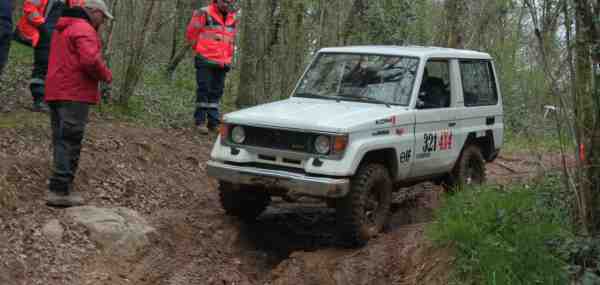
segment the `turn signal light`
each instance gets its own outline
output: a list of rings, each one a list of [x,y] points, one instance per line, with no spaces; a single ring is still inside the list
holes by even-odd
[[[229,133],[229,124],[225,123],[221,123],[219,129],[219,133],[221,137],[221,141],[223,142],[223,141],[227,140]]]
[[[334,146],[333,150],[335,154],[339,154],[344,152],[347,147],[348,143],[348,135],[344,135],[340,136],[334,136]]]

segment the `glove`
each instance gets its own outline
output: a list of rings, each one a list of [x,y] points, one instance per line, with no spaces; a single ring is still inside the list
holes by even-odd
[[[100,90],[101,96],[103,103],[107,103],[111,100],[112,96],[112,89],[111,85],[105,82],[101,82],[100,85]]]

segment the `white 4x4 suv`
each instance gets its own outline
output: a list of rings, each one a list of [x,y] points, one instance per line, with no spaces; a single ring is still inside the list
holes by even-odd
[[[322,198],[336,209],[337,223],[344,238],[355,244],[363,244],[382,229],[390,210],[392,192],[400,187],[430,180],[451,187],[462,184],[481,183],[485,180],[485,162],[495,160],[503,141],[503,111],[501,97],[493,62],[489,54],[474,51],[429,47],[364,46],[321,49],[298,83],[291,98],[230,113],[224,117],[220,135],[213,148],[207,170],[209,175],[218,179],[222,205],[227,213],[246,219],[254,219],[268,206],[271,196],[295,197],[306,196]]]

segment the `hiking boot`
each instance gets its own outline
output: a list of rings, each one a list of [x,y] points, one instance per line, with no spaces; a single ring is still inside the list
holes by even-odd
[[[209,134],[209,130],[206,126],[202,125],[197,125],[196,128],[199,133],[203,135],[207,135]]]
[[[81,206],[85,204],[83,198],[77,193],[72,192],[68,194],[59,193],[51,191],[49,191],[47,196],[46,203],[49,206],[68,207],[77,206]]]
[[[212,133],[219,133],[219,127],[217,126],[209,125],[208,127],[207,125],[208,130]]]
[[[35,112],[40,112],[45,113],[49,112],[49,109],[47,105],[41,100],[34,100],[33,104],[32,105],[32,111]]]
[[[208,126],[209,133],[212,139],[217,139],[218,135],[219,135],[220,131],[218,127],[210,126]]]

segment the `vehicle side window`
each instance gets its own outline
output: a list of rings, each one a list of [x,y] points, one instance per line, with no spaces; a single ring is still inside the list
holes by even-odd
[[[470,107],[496,105],[498,102],[498,98],[495,79],[494,78],[491,62],[483,60],[460,60],[460,66],[465,106]]]
[[[419,92],[419,99],[417,104],[417,108],[422,109],[445,108],[450,107],[451,103],[449,73],[449,62],[446,60],[432,60],[427,62],[424,72]]]

